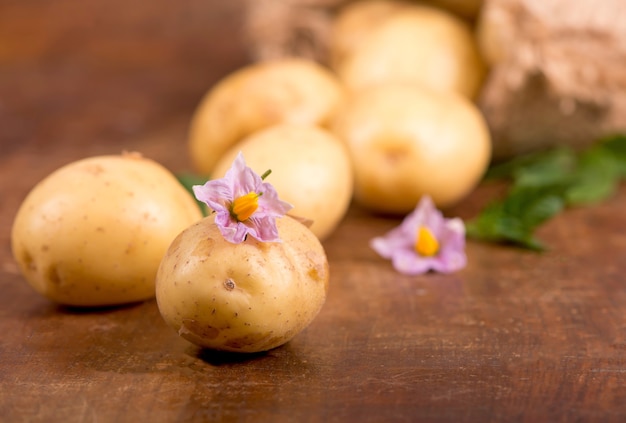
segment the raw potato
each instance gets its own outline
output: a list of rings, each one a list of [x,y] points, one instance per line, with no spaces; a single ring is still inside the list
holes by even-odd
[[[445,11],[426,6],[413,5],[391,14],[380,23],[376,24],[369,33],[362,36],[360,42],[354,44],[351,52],[345,53],[336,70],[340,78],[351,91],[357,91],[366,87],[383,83],[416,83],[440,90],[455,91],[469,98],[475,97],[480,89],[485,73],[485,68],[469,25],[457,17]]]
[[[312,220],[311,230],[322,240],[329,236],[346,214],[352,195],[353,181],[350,157],[344,144],[332,134],[322,129],[309,126],[283,124],[268,128],[252,135],[241,142],[224,155],[215,168],[215,177],[222,177],[230,167],[238,152],[242,152],[247,164],[258,174],[262,174],[269,168],[272,172],[266,181],[275,187],[281,199],[290,203],[294,206],[289,214]]]
[[[183,231],[173,242],[162,261],[157,277],[156,292],[158,307],[165,321],[184,338],[197,345],[212,349],[240,352],[255,352],[269,350],[287,342],[312,322],[325,302],[329,278],[328,262],[323,248],[313,233],[300,223],[287,216],[277,219],[277,226],[282,242],[260,242],[249,236],[242,244],[231,244],[222,237],[212,215]]]
[[[429,194],[438,207],[452,206],[463,198],[477,185],[490,161],[491,144],[487,126],[478,109],[467,99],[455,93],[431,90],[413,85],[383,85],[366,90],[354,97],[337,117],[334,133],[348,144],[355,173],[354,197],[356,201],[374,211],[405,214],[414,208],[422,195]]]
[[[239,70],[228,76],[213,87],[201,102],[192,119],[189,137],[190,154],[196,170],[207,175],[211,174],[215,165],[224,152],[246,136],[263,128],[279,123],[309,124],[322,126],[327,125],[344,97],[344,90],[334,74],[315,62],[297,58],[287,58],[253,64]]]
[[[354,6],[358,8],[360,3],[367,3],[367,0],[248,0],[244,13],[244,35],[251,55],[254,59],[259,60],[289,56],[305,57],[324,62],[328,61],[328,47],[331,28],[338,11]],[[476,19],[482,4],[482,0],[427,0],[428,3],[445,9],[468,20]],[[417,2],[413,0],[405,2],[410,5]],[[383,2],[388,0],[373,0]]]
[[[341,8],[332,23],[328,43],[329,53],[331,66],[336,69],[340,67],[342,62],[361,44],[372,31],[391,17],[410,9],[414,6],[406,1],[394,0],[361,0],[348,3]]]
[[[18,211],[12,229],[12,247],[14,256],[26,280],[40,293],[58,303],[74,306],[102,306],[134,302],[154,297],[155,276],[161,259],[170,243],[181,230],[203,217],[193,199],[169,171],[160,165],[137,154],[126,154],[121,156],[101,156],[84,159],[67,165],[52,173],[32,189]]]

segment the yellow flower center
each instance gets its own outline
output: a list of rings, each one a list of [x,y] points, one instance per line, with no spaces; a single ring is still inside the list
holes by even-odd
[[[431,257],[436,255],[439,249],[439,242],[430,230],[426,226],[421,226],[418,231],[414,247],[416,252],[422,256]]]
[[[231,215],[238,221],[242,222],[250,218],[258,208],[258,199],[261,194],[255,192],[251,192],[235,199],[232,204],[231,211]]]

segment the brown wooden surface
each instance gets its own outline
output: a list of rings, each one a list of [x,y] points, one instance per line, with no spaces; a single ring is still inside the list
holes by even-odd
[[[184,140],[189,118],[200,97],[214,81],[247,61],[241,34],[241,3],[233,0],[196,0],[139,2],[92,0],[1,1],[0,9],[0,422],[333,421],[626,421],[626,189],[600,206],[568,211],[542,228],[539,235],[554,248],[542,255],[469,241],[469,267],[454,275],[400,276],[368,247],[368,240],[397,224],[397,220],[374,217],[354,207],[335,234],[324,243],[331,265],[331,287],[326,305],[311,326],[286,345],[262,355],[236,356],[198,350],[164,325],[154,301],[106,310],[77,311],[58,307],[36,294],[18,273],[9,248],[9,229],[20,201],[37,181],[63,164],[90,155],[136,150],[177,172],[190,168]],[[470,217],[495,193],[489,186],[483,186],[449,214]]]

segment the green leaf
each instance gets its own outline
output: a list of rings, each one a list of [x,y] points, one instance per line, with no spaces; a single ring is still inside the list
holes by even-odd
[[[508,243],[535,250],[541,250],[545,247],[533,236],[537,228],[560,212],[567,206],[590,204],[604,200],[616,191],[621,179],[626,177],[626,135],[615,135],[601,140],[583,152],[576,152],[568,148],[558,148],[515,158],[508,162],[492,166],[485,177],[511,179],[511,185],[504,198],[490,204],[482,210],[480,214],[466,224],[468,237],[490,241]]]
[[[488,170],[486,175],[486,179],[511,179],[517,182],[532,184],[535,183],[543,184],[552,179],[558,176],[560,172],[565,171],[571,168],[575,160],[575,156],[572,150],[568,148],[563,147],[555,149],[519,156],[508,161],[491,166]]]
[[[193,192],[191,188],[195,185],[203,185],[209,178],[206,176],[190,173],[181,173],[176,175],[178,180],[189,192]]]
[[[612,157],[615,162],[615,165],[621,177],[626,177],[626,134],[622,135],[615,135],[602,139],[599,144],[599,147],[603,149]]]
[[[199,175],[191,173],[183,173],[175,175],[180,184],[195,198],[192,187],[195,185],[202,185],[209,179],[207,176]],[[208,211],[205,203],[201,202],[196,199],[196,202],[200,208],[204,216],[208,216]]]
[[[620,177],[620,172],[618,164],[613,155],[608,149],[601,148],[592,148],[585,152],[580,157],[579,162],[573,177],[572,183],[568,186],[564,193],[564,198],[568,205],[580,205],[596,203],[601,201],[609,197],[616,192]]]
[[[553,193],[539,193],[534,196],[527,195],[524,206],[519,213],[525,229],[529,232],[531,232],[537,227],[557,214],[563,209],[564,205],[563,201],[560,196]]]
[[[556,149],[558,150],[549,151],[538,157],[532,162],[522,167],[517,169],[513,176],[515,185],[539,188],[553,186],[553,185],[567,183],[573,170],[576,166],[576,157],[573,151],[569,149]]]
[[[544,247],[534,236],[535,228],[561,211],[563,207],[563,202],[560,196],[554,193],[559,188],[549,187],[536,189],[526,186],[513,188],[502,201],[495,202],[485,208],[479,216],[467,223],[466,227],[468,235],[473,238],[497,242],[505,242],[540,251]]]

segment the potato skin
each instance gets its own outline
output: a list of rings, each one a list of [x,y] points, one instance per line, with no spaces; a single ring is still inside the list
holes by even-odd
[[[230,244],[222,236],[211,215],[183,231],[172,243],[159,267],[156,286],[157,303],[164,320],[184,338],[193,343],[205,348],[237,352],[257,352],[272,349],[287,342],[307,326],[318,313],[325,301],[329,278],[328,262],[323,248],[315,236],[302,224],[287,216],[276,220],[282,243],[260,242],[249,236],[242,244]]]
[[[26,280],[40,293],[53,301],[69,306],[106,306],[140,301],[154,297],[154,281],[161,258],[174,237],[184,228],[201,219],[202,215],[195,202],[170,172],[160,165],[137,154],[126,154],[121,156],[101,156],[88,158],[71,163],[50,174],[33,188],[21,205],[14,220],[11,237],[13,254]]]
[[[275,187],[281,199],[295,206],[289,214],[312,220],[311,230],[322,241],[331,234],[345,215],[352,197],[353,185],[352,167],[349,154],[344,143],[328,131],[313,126],[281,124],[260,131],[248,137],[224,154],[215,167],[214,177],[222,177],[230,167],[237,154],[242,152],[248,165],[258,174],[263,174],[268,169],[272,171],[267,180]]]
[[[421,84],[430,88],[457,92],[469,98],[474,98],[480,90],[486,70],[470,27],[463,21],[450,13],[429,6],[412,5],[391,13],[389,17],[378,23],[354,45],[350,51],[343,54],[344,59],[336,65],[336,71],[341,81],[353,92],[371,86],[384,83],[408,83]]]
[[[409,84],[387,84],[368,89],[355,96],[338,115],[334,127],[334,133],[348,145],[353,165],[355,178],[354,195],[355,201],[373,211],[397,214],[406,214],[414,208],[422,195],[429,194],[438,207],[449,207],[461,200],[478,184],[489,163],[491,155],[491,140],[485,120],[476,106],[463,96],[450,92],[437,91]]]
[[[327,69],[312,61],[298,58],[285,58],[251,64],[236,71],[227,76],[210,89],[199,105],[192,118],[189,134],[189,149],[193,164],[198,172],[210,175],[216,163],[225,151],[246,136],[263,128],[280,123],[306,124],[323,126],[328,125],[332,117],[344,98],[344,89],[336,76]]]
[[[366,40],[368,35],[388,19],[414,7],[412,3],[400,0],[361,0],[348,3],[341,7],[332,23],[328,43],[331,68],[339,69],[343,61]]]

